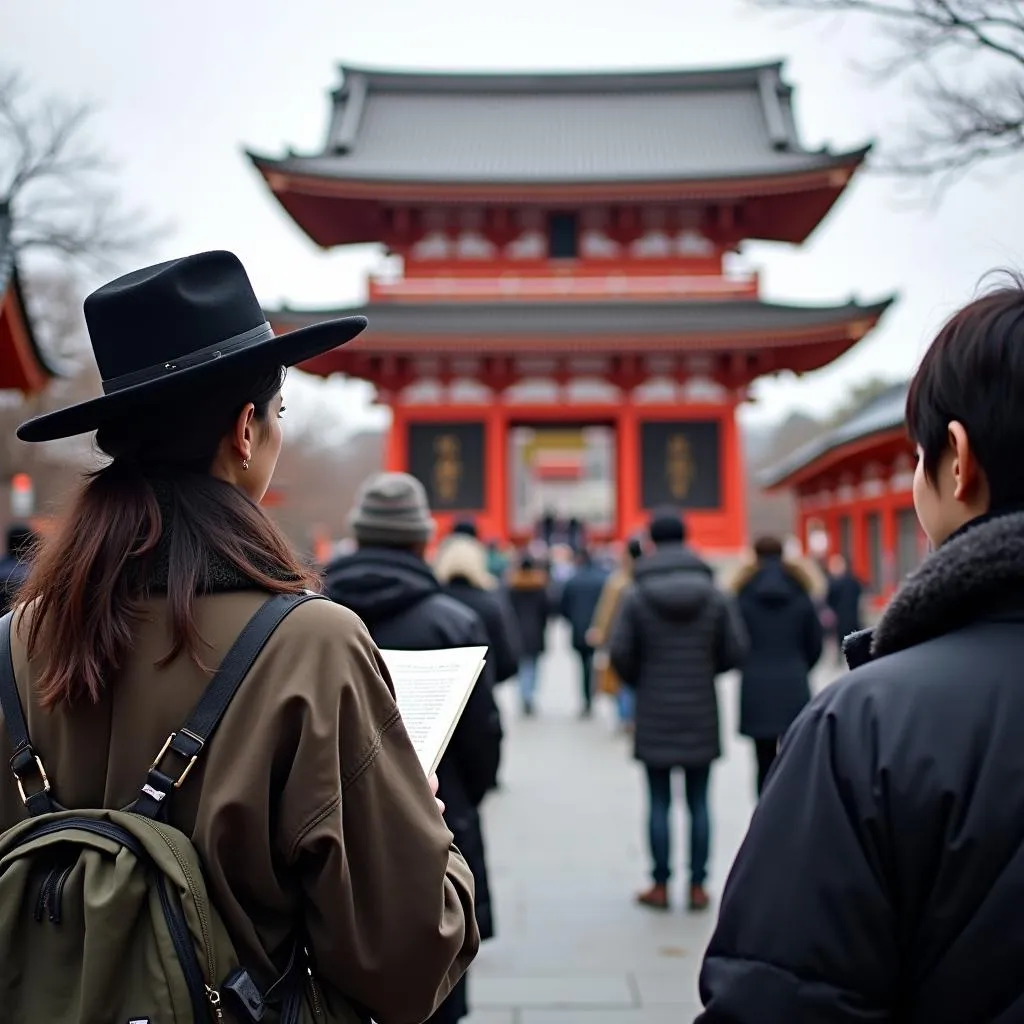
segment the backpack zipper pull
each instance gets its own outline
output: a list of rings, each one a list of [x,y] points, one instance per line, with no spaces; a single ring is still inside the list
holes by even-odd
[[[210,1003],[216,1020],[221,1021],[225,1020],[223,1013],[220,1007],[221,999],[220,992],[208,985],[205,985],[205,989],[208,1000]]]

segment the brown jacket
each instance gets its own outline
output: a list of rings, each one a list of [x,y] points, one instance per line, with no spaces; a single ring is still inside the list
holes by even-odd
[[[205,864],[208,886],[246,965],[265,980],[273,978],[288,957],[294,921],[303,925],[332,1019],[343,1019],[343,996],[363,1006],[380,1024],[412,1024],[428,1017],[467,968],[480,943],[473,913],[473,880],[435,804],[397,710],[387,670],[359,618],[327,600],[303,603],[286,618],[259,656],[224,717],[203,758],[176,795],[170,821],[191,836]],[[207,679],[185,656],[159,672],[153,666],[170,648],[164,600],[153,600],[126,667],[98,704],[46,712],[28,697],[40,666],[27,663],[24,635],[13,635],[14,666],[33,742],[49,774],[55,798],[66,807],[122,807],[134,800],[149,766],[169,734],[185,722]],[[199,633],[211,644],[208,662],[215,666],[267,595],[240,591],[197,600]],[[13,778],[7,772],[0,784],[0,828],[6,829],[25,816]],[[0,764],[10,758],[9,739],[2,729]]]
[[[598,649],[595,658],[595,667],[598,673],[598,691],[604,693],[613,695],[617,693],[621,685],[621,681],[611,665],[607,655],[607,649],[622,595],[632,579],[631,569],[620,568],[611,575],[605,583],[590,627],[593,632],[593,646]]]

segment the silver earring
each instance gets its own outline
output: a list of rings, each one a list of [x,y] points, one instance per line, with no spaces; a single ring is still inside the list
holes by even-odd
[[[248,471],[250,464],[248,459],[243,459],[242,463],[242,467],[243,471]]]

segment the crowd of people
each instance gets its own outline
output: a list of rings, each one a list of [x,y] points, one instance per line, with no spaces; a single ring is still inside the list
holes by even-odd
[[[689,820],[687,909],[708,910],[709,776],[722,748],[716,677],[740,672],[740,732],[754,743],[758,804],[727,884],[701,974],[702,1023],[1019,1020],[1024,1012],[1019,894],[1024,884],[1021,656],[1024,652],[1024,405],[1024,285],[1012,284],[970,303],[936,337],[910,387],[906,420],[919,457],[913,499],[933,551],[869,631],[860,630],[861,586],[837,554],[823,571],[770,536],[755,541],[749,559],[725,581],[691,544],[679,509],[655,509],[645,531],[616,552],[589,547],[585,524],[544,517],[531,544],[511,553],[481,539],[470,521],[439,538],[423,485],[405,473],[379,473],[363,483],[351,515],[352,546],[315,572],[260,508],[280,453],[283,368],[355,338],[366,321],[349,317],[274,337],[237,258],[217,251],[146,268],[93,292],[84,310],[106,394],[23,423],[18,436],[35,442],[93,432],[107,463],[82,481],[55,531],[37,543],[27,526],[10,529],[0,573],[0,683],[0,753],[14,776],[0,784],[0,1004],[12,1024],[66,1019],[71,998],[78,1019],[251,1019],[457,1022],[469,1012],[468,971],[481,943],[497,933],[481,806],[499,784],[504,730],[495,688],[514,679],[524,719],[538,715],[550,622],[564,618],[579,676],[580,717],[590,718],[597,693],[609,694],[647,777],[650,884],[636,899],[655,912],[670,907],[673,776],[682,774]],[[428,649],[487,646],[487,662],[434,776],[427,777],[404,727],[380,648]],[[831,634],[853,670],[815,696],[809,680]],[[60,984],[25,984],[44,966]]]

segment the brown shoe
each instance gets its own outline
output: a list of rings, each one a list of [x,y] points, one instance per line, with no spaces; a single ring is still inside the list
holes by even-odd
[[[710,905],[710,898],[705,888],[701,885],[691,885],[689,897],[689,910],[696,912],[706,911]]]
[[[668,890],[666,885],[662,884],[654,884],[651,888],[639,894],[636,898],[638,903],[643,906],[653,909],[662,910],[667,910],[669,906]]]

